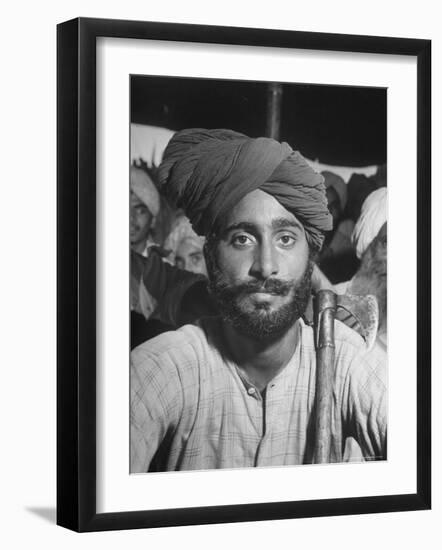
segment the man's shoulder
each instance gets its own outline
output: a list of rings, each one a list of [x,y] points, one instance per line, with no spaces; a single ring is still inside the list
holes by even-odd
[[[356,351],[363,352],[367,350],[366,345],[364,340],[360,334],[355,330],[351,328],[340,320],[336,319],[334,327],[335,327],[335,342],[336,346],[351,347]]]
[[[336,321],[335,326],[335,337],[337,364],[340,371],[350,373],[357,378],[375,377],[385,385],[387,373],[387,357],[386,352],[376,345],[368,348],[363,338],[355,331],[340,321]]]
[[[150,360],[156,362],[178,362],[182,364],[185,362],[197,361],[204,356],[211,347],[210,334],[214,321],[208,318],[199,320],[197,323],[185,325],[176,330],[163,333],[145,342],[133,350],[131,355],[132,363],[136,364]]]
[[[344,323],[337,319],[336,318],[334,325],[334,334],[335,344],[337,348],[351,348],[355,350],[362,351],[366,350],[365,342],[358,332],[349,327]],[[314,335],[315,331],[312,325],[302,321],[301,325],[304,345],[306,344],[314,348]]]
[[[133,361],[143,357],[160,358],[163,356],[172,354],[177,350],[183,351],[189,346],[191,347],[201,339],[201,328],[195,325],[186,325],[178,329],[162,333],[155,337],[142,343],[133,350],[131,354]]]

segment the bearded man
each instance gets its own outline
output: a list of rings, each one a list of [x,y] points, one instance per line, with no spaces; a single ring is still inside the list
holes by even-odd
[[[234,131],[193,129],[176,133],[166,149],[160,171],[160,180],[170,199],[185,211],[196,233],[206,238],[205,251],[210,291],[220,314],[160,335],[132,351],[131,382],[131,472],[189,470],[302,464],[312,462],[314,454],[315,349],[313,331],[302,318],[310,296],[313,261],[331,224],[322,176],[313,171],[301,155],[287,144],[266,138],[251,139]],[[386,458],[386,403],[385,362],[365,359],[362,338],[337,320],[335,330],[335,377],[330,431],[333,442],[333,461],[341,461],[346,437],[354,437],[366,459]]]

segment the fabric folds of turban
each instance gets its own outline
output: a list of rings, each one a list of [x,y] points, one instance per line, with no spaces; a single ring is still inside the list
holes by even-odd
[[[332,221],[327,206],[323,177],[312,169],[299,152],[295,151],[286,143],[281,143],[269,138],[254,139],[230,130],[189,129],[178,132],[173,136],[166,149],[159,171],[160,184],[168,197],[177,207],[183,208],[198,235],[208,235],[231,209],[246,195],[258,188],[273,196],[303,224],[308,242],[319,250],[323,240],[322,232],[332,229]]]

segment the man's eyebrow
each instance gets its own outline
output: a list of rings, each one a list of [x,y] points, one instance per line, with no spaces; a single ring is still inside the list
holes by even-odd
[[[272,230],[278,230],[292,228],[297,229],[303,232],[304,229],[301,223],[294,219],[284,217],[280,217],[272,220],[271,224]],[[236,223],[230,225],[224,229],[223,234],[225,235],[232,231],[237,230],[242,230],[253,233],[259,230],[258,226],[254,223],[244,221]]]
[[[258,227],[254,224],[250,222],[247,222],[243,221],[245,222],[240,222],[232,224],[226,227],[223,232],[225,234],[229,233],[230,231],[239,230],[244,230],[250,232],[256,231]]]
[[[289,228],[295,228],[300,230],[303,231],[304,229],[301,223],[294,219],[284,218],[286,217],[281,217],[279,218],[273,219],[271,224],[273,230],[277,230]]]

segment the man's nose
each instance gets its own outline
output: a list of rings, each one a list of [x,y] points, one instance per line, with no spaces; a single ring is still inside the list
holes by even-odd
[[[276,252],[271,244],[263,242],[255,250],[255,257],[250,271],[250,275],[264,280],[278,273],[277,253]]]

